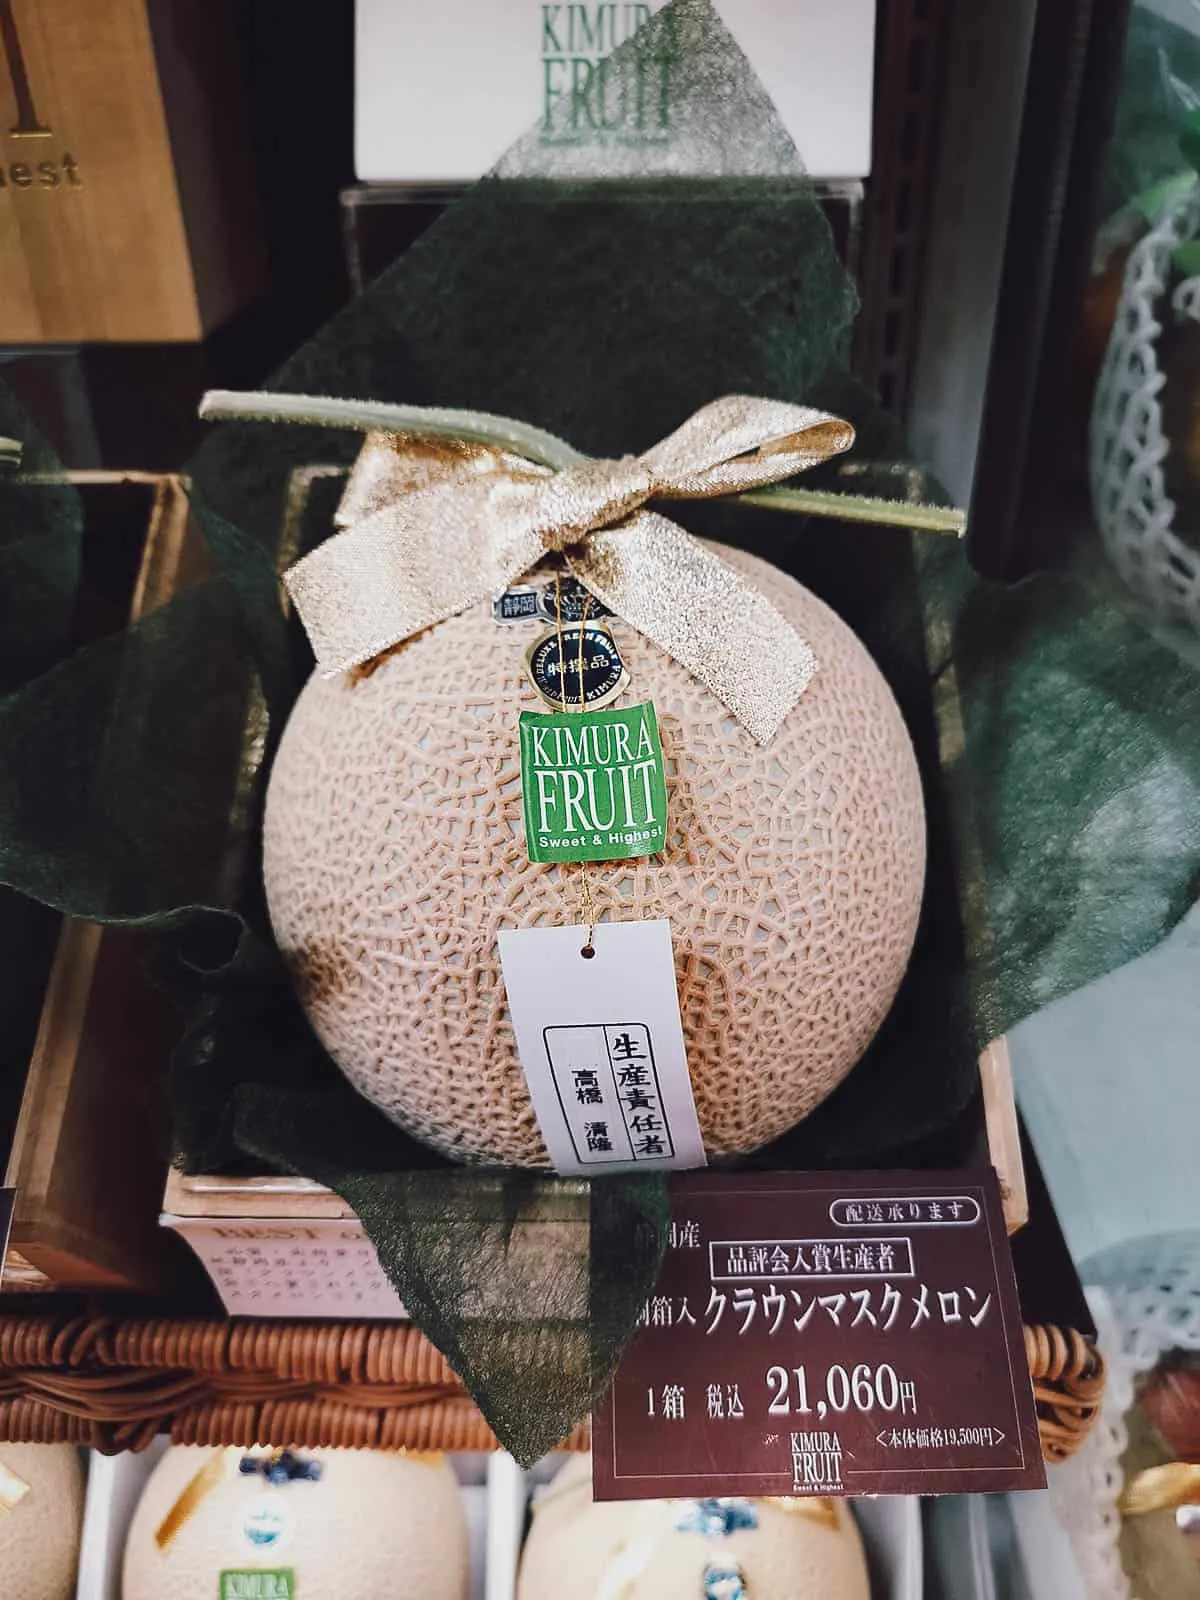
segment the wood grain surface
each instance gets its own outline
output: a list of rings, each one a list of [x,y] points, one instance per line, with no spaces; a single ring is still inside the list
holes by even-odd
[[[261,265],[252,224],[245,225],[246,183],[235,148],[219,135],[225,116],[237,125],[238,86],[229,55],[200,46],[222,28],[223,0],[169,0],[170,26],[162,28],[160,52],[148,0],[0,0],[0,342],[14,344],[101,341],[135,342],[196,340],[261,287]]]

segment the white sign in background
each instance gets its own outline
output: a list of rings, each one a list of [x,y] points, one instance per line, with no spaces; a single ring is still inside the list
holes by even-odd
[[[552,88],[570,84],[577,43],[586,36],[620,42],[647,6],[590,0],[548,5],[532,0],[357,0],[355,145],[357,177],[366,182],[425,183],[472,182],[485,174],[544,114],[548,72]],[[811,176],[826,180],[859,179],[870,171],[875,23],[875,0],[715,0],[716,7],[769,93]],[[561,41],[564,66],[548,68],[547,22],[550,44]]]
[[[580,925],[500,931],[499,944],[508,1000],[522,1066],[551,1163],[559,1173],[577,1174],[704,1167],[706,1160],[693,1102],[680,1016],[668,921],[598,923],[592,935],[593,958],[583,956],[587,933]]]

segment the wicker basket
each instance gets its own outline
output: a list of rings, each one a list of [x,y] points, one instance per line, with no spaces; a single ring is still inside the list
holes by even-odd
[[[368,1447],[388,1449],[492,1450],[498,1447],[495,1437],[442,1356],[414,1326],[390,1323],[310,1323],[54,1315],[0,1317],[0,1442],[78,1442],[107,1454],[145,1448],[156,1434],[167,1433],[174,1442],[215,1446]],[[1104,1360],[1082,1336],[1052,1328],[1026,1328],[1026,1349],[1035,1385],[1043,1449],[1048,1461],[1065,1460],[1081,1442],[1096,1415],[1104,1383]],[[565,1449],[585,1450],[590,1433],[584,1424],[563,1443]]]

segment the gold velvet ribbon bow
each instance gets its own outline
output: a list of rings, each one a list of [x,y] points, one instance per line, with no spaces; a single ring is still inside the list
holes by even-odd
[[[809,645],[762,594],[678,524],[646,507],[651,499],[695,499],[737,494],[781,481],[849,449],[855,437],[851,425],[821,411],[766,399],[730,395],[701,408],[683,426],[639,457],[579,461],[553,471],[513,451],[468,439],[381,432],[368,433],[336,517],[342,531],[291,567],[284,579],[310,637],[322,675],[333,676],[502,591],[550,554],[561,553],[570,571],[609,609],[653,641],[707,686],[760,743],[767,743],[806,688],[818,664]]]

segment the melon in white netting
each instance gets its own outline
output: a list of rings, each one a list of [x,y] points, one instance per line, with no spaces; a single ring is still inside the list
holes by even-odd
[[[354,1085],[398,1123],[442,1152],[461,1159],[542,1167],[548,1161],[514,1043],[497,950],[497,932],[578,920],[581,868],[528,861],[523,831],[517,719],[522,709],[546,710],[525,675],[524,654],[538,627],[499,625],[483,603],[404,642],[365,673],[310,679],[290,717],[270,778],[264,837],[266,887],[274,930],[316,1034]],[[698,679],[618,618],[612,626],[631,678],[623,703],[653,700],[662,736],[669,792],[667,849],[653,857],[590,866],[591,895],[602,920],[669,919],[690,1073],[703,1142],[714,1157],[752,1150],[784,1133],[826,1097],[860,1057],[889,1008],[909,958],[924,884],[925,828],[918,765],[891,689],[859,640],[827,606],[789,577],[746,553],[716,547],[813,645],[820,669],[771,742],[761,747]]]
[[[1169,202],[1147,234],[1131,251],[1095,397],[1090,427],[1090,481],[1095,518],[1104,544],[1122,577],[1148,608],[1156,632],[1193,661],[1200,653],[1200,557],[1195,530],[1177,527],[1177,505],[1168,491],[1166,467],[1172,450],[1164,410],[1171,375],[1164,351],[1164,328],[1200,321],[1200,277],[1185,278],[1167,296],[1173,254],[1180,244],[1200,236],[1200,187],[1194,182]],[[1190,395],[1183,413],[1190,428],[1196,402]],[[1175,441],[1186,459],[1188,442],[1185,438]]]
[[[521,1563],[516,1600],[595,1600],[601,1596],[621,1596],[623,1600],[870,1600],[869,1578],[861,1538],[844,1500],[644,1501],[593,1503],[588,1456],[568,1462],[537,1503]]]
[[[69,1600],[74,1595],[83,1512],[83,1476],[79,1452],[73,1445],[0,1444],[0,1466],[27,1489],[8,1511],[0,1510],[0,1595],[5,1600]]]
[[[179,1445],[168,1450],[147,1483],[130,1529],[124,1560],[122,1600],[223,1600],[221,1573],[237,1574],[225,1586],[230,1600],[380,1600],[466,1600],[469,1578],[467,1531],[459,1483],[445,1459],[346,1448],[298,1453],[299,1468],[315,1467],[320,1477],[271,1482],[260,1467],[269,1452],[246,1452],[244,1458],[261,1463],[256,1471],[241,1471],[240,1453]],[[206,1468],[217,1476],[195,1499],[187,1516],[175,1510]],[[175,1511],[174,1526],[164,1544],[160,1533]]]

